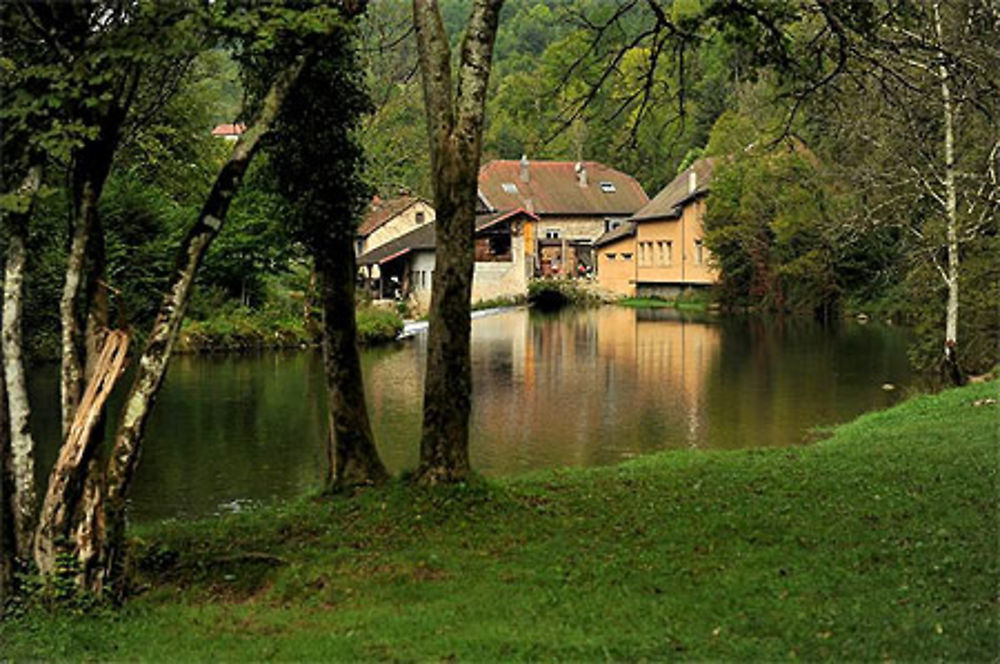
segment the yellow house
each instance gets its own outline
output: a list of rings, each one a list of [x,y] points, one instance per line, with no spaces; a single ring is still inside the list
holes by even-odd
[[[709,252],[703,243],[703,221],[713,168],[713,159],[700,159],[680,174],[623,225],[604,234],[595,243],[597,250],[597,282],[605,291],[622,296],[657,296],[674,297],[686,288],[710,286],[718,279],[718,273],[709,263]]]

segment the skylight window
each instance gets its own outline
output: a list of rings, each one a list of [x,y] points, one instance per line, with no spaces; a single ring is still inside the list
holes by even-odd
[[[600,186],[601,190],[605,193],[616,193],[616,188],[613,182],[607,181],[601,181]]]
[[[508,194],[517,194],[518,190],[515,183],[507,182],[503,182],[502,187],[503,191]]]

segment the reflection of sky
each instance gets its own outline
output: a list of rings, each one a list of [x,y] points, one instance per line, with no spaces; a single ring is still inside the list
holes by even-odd
[[[808,323],[780,324],[755,318],[711,318],[679,314],[673,310],[637,311],[616,306],[544,315],[518,310],[474,320],[472,350],[474,391],[470,451],[475,468],[488,475],[505,475],[543,467],[604,464],[661,449],[793,445],[802,442],[809,427],[846,420],[867,409],[886,405],[901,392],[886,394],[879,388],[885,381],[903,385],[909,378],[903,333],[889,329],[851,324],[832,330]],[[133,497],[138,519],[213,513],[255,500],[294,495],[318,485],[324,472],[323,442],[326,434],[325,389],[319,355],[308,353],[176,357],[152,419]],[[418,460],[425,337],[419,335],[406,342],[364,352],[363,363],[373,426],[385,462],[394,472],[413,467]],[[54,460],[58,410],[54,366],[32,373],[42,468]]]

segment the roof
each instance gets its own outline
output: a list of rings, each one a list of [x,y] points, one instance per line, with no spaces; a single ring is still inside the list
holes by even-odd
[[[246,125],[241,123],[235,124],[219,124],[212,130],[211,134],[214,136],[237,136],[242,134],[246,129]]]
[[[365,237],[373,232],[395,217],[401,214],[413,205],[419,202],[428,203],[423,198],[409,195],[404,195],[394,198],[385,200],[375,197],[372,202],[357,230],[357,236]]]
[[[631,215],[647,203],[648,198],[639,183],[632,177],[598,162],[544,161],[527,162],[529,182],[521,180],[521,160],[494,160],[481,167],[479,175],[480,195],[496,209],[524,208],[540,215],[570,214],[575,215]],[[586,171],[587,186],[580,186],[577,170],[578,165]],[[610,183],[609,191],[605,191],[601,183]]]
[[[618,228],[608,231],[597,238],[594,242],[595,247],[601,247],[625,238],[634,236],[636,232],[636,223],[629,221],[621,224]]]
[[[434,222],[428,222],[407,233],[402,235],[363,254],[357,258],[357,265],[368,265],[381,264],[398,257],[417,250],[431,250],[435,248],[436,238]]]
[[[674,218],[679,217],[685,204],[698,197],[707,194],[710,187],[715,163],[712,158],[704,158],[696,161],[687,169],[682,172],[656,195],[652,200],[633,215],[632,220],[638,221],[665,218]],[[695,177],[695,191],[690,191],[691,177],[692,172]]]
[[[381,264],[414,251],[435,249],[436,241],[435,222],[429,222],[365,253],[357,258],[357,265],[366,265]],[[475,225],[475,229],[477,233],[485,230],[495,225],[520,215],[525,215],[537,220],[536,216],[522,209],[506,211],[500,211],[477,215]]]

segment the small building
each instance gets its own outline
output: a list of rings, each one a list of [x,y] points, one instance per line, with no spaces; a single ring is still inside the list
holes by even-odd
[[[594,267],[592,247],[595,240],[624,221],[649,201],[639,182],[629,175],[600,163],[592,161],[530,161],[524,156],[521,160],[494,160],[482,166],[479,175],[480,202],[490,211],[520,208],[538,217],[526,231],[525,241],[534,262],[534,273],[540,276],[576,275],[581,265],[588,271]]]
[[[520,297],[526,294],[531,272],[524,243],[524,230],[526,226],[537,221],[537,217],[521,209],[503,212],[488,212],[477,215],[475,235],[475,262],[471,302],[475,303],[506,297]],[[436,238],[434,222],[428,222],[410,231],[360,255],[357,262],[372,294],[377,299],[407,301],[419,314],[429,310],[435,267]]]
[[[623,296],[657,296],[674,297],[685,288],[710,286],[718,280],[718,271],[709,264],[709,252],[703,243],[703,223],[714,164],[712,158],[699,159],[679,175],[618,229],[607,232],[594,242],[597,249],[597,282],[604,290]]]
[[[435,211],[432,205],[421,197],[404,194],[394,198],[385,199],[375,196],[356,232],[355,249],[358,256],[370,251],[431,222],[435,219]]]
[[[246,125],[241,123],[231,124],[219,124],[212,130],[211,135],[214,137],[222,138],[228,141],[235,141],[246,131]]]

